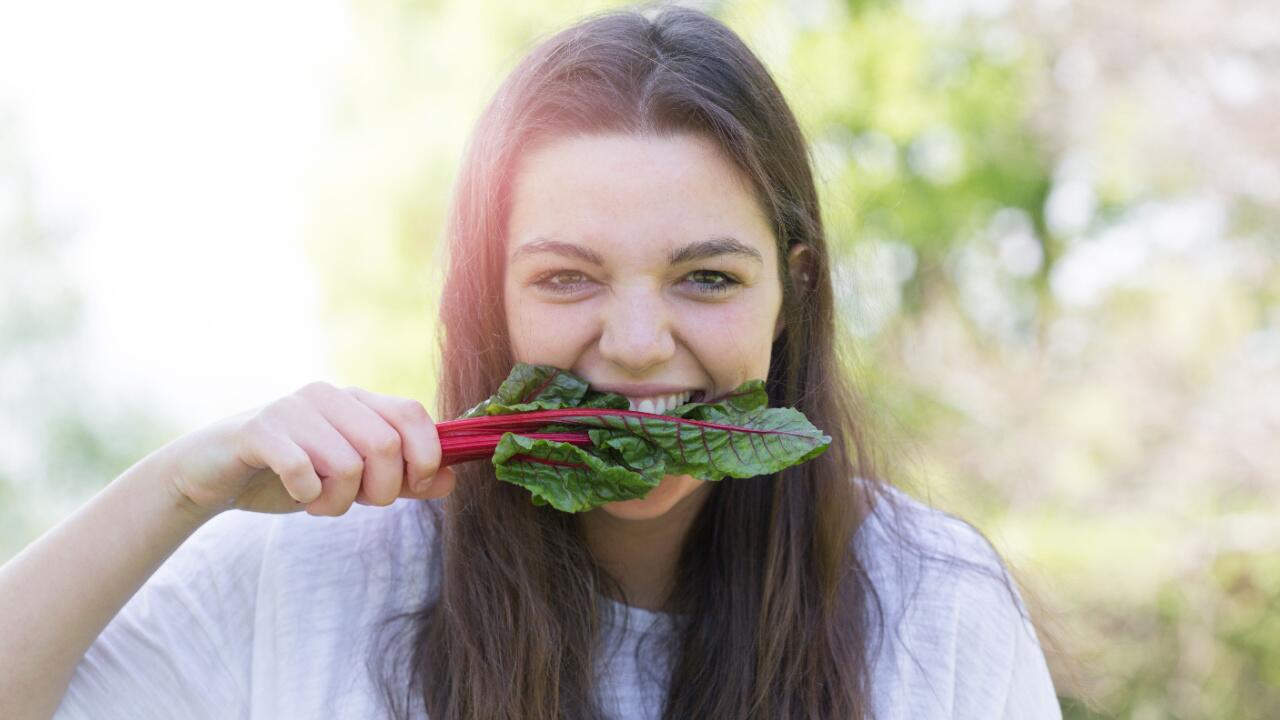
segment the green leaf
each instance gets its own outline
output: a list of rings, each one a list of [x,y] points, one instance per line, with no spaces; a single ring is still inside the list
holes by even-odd
[[[553,410],[584,409],[583,414],[563,414],[538,427],[536,433],[587,431],[592,447],[533,439],[509,432],[504,434],[492,459],[498,478],[529,489],[536,505],[548,504],[565,512],[580,512],[604,503],[644,497],[667,474],[688,474],[705,481],[763,476],[816,457],[829,447],[831,440],[794,408],[767,408],[768,397],[763,379],[750,380],[714,402],[687,403],[665,415],[638,414],[628,411],[629,401],[620,394],[591,390],[585,381],[556,367],[518,364],[496,394],[465,413],[464,418]]]
[[[768,399],[764,381],[759,379],[754,379],[746,382],[714,403],[687,403],[673,410],[674,415],[696,419],[705,419],[708,412],[715,411],[723,414],[748,411],[767,407]]]
[[[497,393],[460,416],[464,418],[574,407],[613,408],[627,409],[630,405],[625,397],[617,394],[592,391],[585,381],[561,369],[551,366],[517,363],[508,377],[500,386]]]
[[[618,447],[627,437],[638,438],[665,455],[666,473],[671,474],[689,474],[704,480],[717,481],[726,477],[743,478],[769,474],[812,458],[824,452],[832,440],[809,423],[802,413],[790,408],[759,408],[745,412],[724,412],[713,406],[704,406],[690,412],[699,416],[697,420],[682,417],[588,416],[574,422],[583,425],[603,425],[606,431],[590,433],[595,446]]]
[[[642,497],[659,484],[663,474],[661,466],[652,466],[644,473],[634,471],[620,463],[602,459],[571,444],[529,438],[506,432],[495,451],[493,461],[498,479],[526,488],[531,492],[536,505],[548,504],[563,512],[580,512],[604,503]]]

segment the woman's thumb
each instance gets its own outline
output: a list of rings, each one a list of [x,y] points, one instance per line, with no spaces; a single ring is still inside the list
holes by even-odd
[[[456,473],[452,467],[447,466],[439,469],[434,475],[424,478],[419,478],[411,483],[401,492],[400,497],[405,497],[417,499],[434,499],[446,496],[453,490],[456,482]]]

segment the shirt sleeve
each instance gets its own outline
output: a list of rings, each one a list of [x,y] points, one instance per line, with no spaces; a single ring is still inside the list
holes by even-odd
[[[955,621],[954,698],[953,712],[955,720],[983,720],[996,717],[1011,720],[1061,720],[1061,710],[1043,652],[1016,586],[1002,566],[994,566],[989,575],[983,572],[957,582],[953,608]]]
[[[1018,634],[1013,655],[1013,665],[1007,687],[1003,718],[1007,720],[1015,720],[1019,718],[1034,718],[1048,720],[1060,720],[1062,716],[1061,708],[1043,652],[1034,634],[1034,629],[1027,623],[1024,631]]]
[[[896,493],[896,501],[883,507],[860,534],[862,554],[877,592],[882,621],[873,626],[873,704],[876,720],[1016,720],[1061,720],[1061,710],[1042,649],[1017,586],[994,548],[971,525]]]
[[[103,630],[78,664],[54,718],[58,720],[124,720],[228,718],[247,717],[254,628],[254,606],[266,537],[278,516],[231,509],[206,522],[166,560]]]

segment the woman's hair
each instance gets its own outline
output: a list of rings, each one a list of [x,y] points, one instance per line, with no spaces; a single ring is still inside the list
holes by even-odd
[[[860,404],[839,357],[828,250],[805,138],[780,91],[762,63],[724,23],[695,10],[668,5],[653,11],[614,11],[592,16],[540,43],[519,63],[483,113],[467,148],[453,200],[447,235],[448,267],[443,291],[439,417],[452,418],[494,392],[514,363],[502,298],[512,181],[522,155],[536,143],[575,134],[618,133],[655,137],[686,133],[709,138],[749,181],[775,236],[786,328],[774,343],[766,382],[770,407],[796,407],[834,440],[824,455],[772,475],[716,483],[690,530],[678,562],[675,590],[663,610],[683,619],[673,639],[665,718],[854,718],[869,713],[869,638],[880,622],[877,597],[852,546],[855,530],[884,487],[875,471]],[[457,465],[458,483],[436,518],[442,551],[431,560],[439,589],[403,634],[412,656],[397,665],[409,673],[402,698],[386,683],[387,702],[403,717],[402,701],[425,708],[433,718],[601,718],[593,693],[599,639],[610,608],[600,596],[621,596],[621,587],[593,561],[575,516],[532,504],[524,489],[497,481],[489,464]],[[808,284],[791,285],[787,250],[800,242],[813,249]]]

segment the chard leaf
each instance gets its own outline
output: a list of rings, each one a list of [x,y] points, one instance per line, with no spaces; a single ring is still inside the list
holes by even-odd
[[[496,449],[492,459],[498,479],[515,484],[530,490],[535,505],[548,505],[565,512],[580,512],[604,503],[642,497],[659,484],[663,475],[661,464],[652,465],[643,472],[635,472],[620,462],[610,462],[571,444],[529,438],[506,432]]]
[[[656,467],[660,472],[665,465],[665,454],[656,450],[655,446],[636,436],[628,433],[617,433],[609,430],[593,429],[587,432],[597,448],[608,448],[617,452],[628,466],[638,470],[647,471]]]
[[[628,409],[629,403],[624,396],[590,390],[588,383],[574,375],[556,367],[518,363],[493,396],[483,401],[459,417],[464,418],[574,407],[613,408]]]
[[[678,416],[701,420],[706,418],[708,413],[714,411],[724,414],[748,411],[767,407],[768,399],[764,381],[759,379],[746,381],[736,389],[712,403],[702,402],[683,404],[671,412]]]
[[[825,451],[832,441],[794,408],[769,408],[764,380],[752,379],[712,402],[687,403],[663,415],[629,412],[629,401],[621,394],[593,391],[584,380],[556,367],[518,364],[496,394],[462,415],[468,418],[552,410],[586,410],[582,414],[560,413],[537,428],[537,432],[586,432],[592,443],[591,448],[532,438],[509,432],[503,435],[492,457],[498,479],[528,488],[536,505],[549,505],[566,512],[580,512],[604,503],[644,497],[668,474],[688,474],[706,481],[767,475],[813,458]]]
[[[832,440],[816,428],[799,412],[790,408],[760,408],[744,412],[726,413],[709,406],[703,406],[690,412],[699,416],[697,420],[684,417],[588,416],[580,422],[585,425],[601,424],[610,432],[593,434],[592,439],[596,446],[618,447],[624,435],[637,436],[664,454],[666,474],[689,474],[704,480],[717,481],[725,477],[744,478],[772,473],[815,457],[825,451]]]
[[[580,379],[557,368],[549,366],[531,365],[521,363],[516,365],[494,395],[466,412],[461,417],[472,417],[578,406],[589,386]]]

